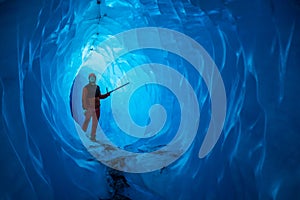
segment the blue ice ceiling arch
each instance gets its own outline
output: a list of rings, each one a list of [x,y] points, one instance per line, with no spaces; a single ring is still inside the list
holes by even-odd
[[[297,85],[299,42],[299,4],[295,1],[282,2],[278,1],[263,2],[255,1],[218,1],[214,2],[194,1],[117,1],[107,0],[98,5],[96,1],[52,1],[0,1],[2,31],[1,36],[2,51],[0,64],[1,124],[1,173],[2,177],[0,194],[1,198],[58,199],[56,198],[91,199],[104,199],[111,198],[117,189],[109,186],[109,170],[93,158],[86,150],[77,136],[69,106],[69,96],[73,81],[81,65],[87,60],[95,47],[108,37],[132,28],[154,26],[172,29],[183,33],[191,37],[202,45],[214,60],[222,74],[228,98],[227,118],[221,139],[208,157],[202,160],[198,160],[197,153],[205,134],[201,132],[185,155],[169,167],[150,173],[137,175],[133,174],[123,174],[130,186],[121,194],[132,199],[193,199],[197,197],[204,199],[215,199],[268,198],[281,199],[298,197],[299,193],[296,189],[299,184],[298,140],[299,92]],[[171,66],[185,66],[179,69],[197,87],[202,88],[204,83],[193,78],[195,73],[183,60],[165,52],[151,52],[146,57],[140,52],[136,52],[121,59],[123,70],[152,59]],[[209,97],[205,89],[198,93],[201,98],[202,111],[209,113]],[[110,103],[105,101],[103,111],[103,120],[110,120],[106,107]],[[114,80],[104,78],[103,89],[108,85],[113,87]],[[206,127],[208,121],[204,119],[199,126]],[[151,92],[158,91],[156,87],[148,87]],[[174,105],[176,112],[176,101],[170,97]],[[135,146],[142,146],[142,142],[137,142]],[[164,190],[166,184],[171,192]]]

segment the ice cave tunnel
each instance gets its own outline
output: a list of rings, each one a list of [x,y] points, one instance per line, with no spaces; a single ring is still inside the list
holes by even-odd
[[[299,104],[300,46],[300,3],[296,0],[146,0],[27,0],[0,0],[1,45],[0,76],[1,180],[0,199],[116,199],[151,200],[176,199],[180,200],[213,199],[300,199],[300,108]],[[91,72],[97,76],[96,82],[102,94],[129,82],[127,85],[113,92],[105,99],[101,99],[100,113],[95,141],[90,141],[91,121],[86,132],[81,128],[85,117],[82,106],[83,87],[89,82],[88,76]]]

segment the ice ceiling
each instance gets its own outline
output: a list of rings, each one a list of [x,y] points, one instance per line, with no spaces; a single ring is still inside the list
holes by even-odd
[[[1,45],[0,74],[1,181],[0,199],[189,199],[300,199],[300,166],[299,87],[297,82],[299,78],[299,20],[300,4],[295,0],[271,0],[267,1],[223,0],[204,1],[164,0],[153,1],[149,0],[106,0],[98,4],[95,0],[4,1],[0,2]],[[71,113],[70,99],[75,79],[82,85],[87,81],[85,77],[91,71],[97,73],[102,92],[107,87],[112,89],[119,84],[120,78],[130,70],[149,61],[169,66],[184,76],[195,92],[201,114],[198,132],[191,146],[179,159],[162,169],[146,173],[129,173],[113,171],[92,156],[82,142],[76,129],[83,120],[79,104]],[[200,160],[198,153],[210,121],[211,105],[207,87],[195,69],[185,60],[170,52],[152,49],[131,52],[120,57],[101,73],[107,59],[113,57],[123,47],[116,43],[99,49],[101,42],[114,35],[130,29],[143,27],[161,27],[181,32],[198,42],[210,54],[223,78],[227,99],[226,119],[220,139],[208,155]],[[169,143],[178,128],[181,113],[180,102],[168,88],[150,84],[139,88],[132,95],[127,109],[134,122],[141,126],[149,124],[149,110],[153,104],[160,104],[166,110],[165,125],[156,137],[139,139],[129,136],[121,130],[112,115],[110,98],[102,102],[100,125],[112,142],[124,150],[143,153],[153,151]],[[138,82],[152,76],[145,72],[134,78]],[[71,101],[82,97],[79,90]],[[170,79],[162,70],[156,74]],[[118,108],[117,113],[122,117],[122,111]],[[120,93],[118,103],[122,104]]]

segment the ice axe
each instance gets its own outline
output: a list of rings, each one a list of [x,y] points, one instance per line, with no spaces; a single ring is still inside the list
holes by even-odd
[[[106,92],[109,93],[111,93],[122,88],[130,83],[131,82],[128,82],[124,84],[108,92],[108,90],[106,87]]]

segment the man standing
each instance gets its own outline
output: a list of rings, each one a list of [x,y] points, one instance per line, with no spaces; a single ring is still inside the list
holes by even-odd
[[[107,94],[102,95],[100,91],[100,87],[96,84],[96,75],[93,73],[91,73],[88,78],[89,80],[89,84],[88,84],[83,88],[82,97],[82,106],[84,110],[85,118],[84,122],[82,126],[82,130],[86,132],[89,123],[91,118],[92,118],[92,125],[91,138],[89,138],[93,141],[96,141],[96,131],[98,123],[98,121],[100,117],[100,99],[104,99],[110,96],[110,92],[106,93]]]

